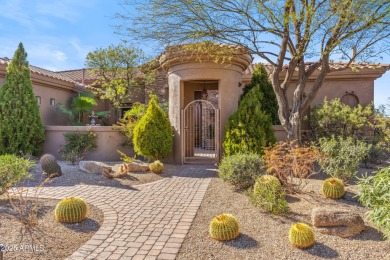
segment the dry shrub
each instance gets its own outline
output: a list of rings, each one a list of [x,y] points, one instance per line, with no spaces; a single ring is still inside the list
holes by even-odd
[[[36,187],[32,188],[16,186],[7,191],[6,195],[12,207],[17,214],[18,217],[16,218],[25,228],[30,229],[35,227],[38,223],[38,212],[40,204],[39,203],[39,194],[44,184],[47,183],[50,178],[48,176],[45,180],[40,182]]]
[[[39,212],[41,207],[39,194],[44,184],[48,182],[50,178],[48,177],[32,188],[23,187],[17,186],[13,187],[5,193],[14,211],[16,212],[15,219],[21,223],[20,233],[19,238],[20,238],[19,243],[28,243],[34,246],[46,245],[47,239],[50,239],[46,233],[41,230],[38,224]]]
[[[263,160],[266,165],[267,173],[277,176],[287,191],[292,193],[299,192],[303,187],[305,183],[304,180],[312,174],[315,173],[314,164],[322,155],[318,150],[310,146],[299,146],[291,142],[279,142],[273,146],[266,148],[264,152]]]

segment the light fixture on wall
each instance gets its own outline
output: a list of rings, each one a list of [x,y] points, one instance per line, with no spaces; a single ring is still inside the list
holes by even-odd
[[[206,83],[204,80],[204,84],[203,89],[201,93],[201,96],[203,100],[207,100],[208,96],[208,93],[206,89]]]

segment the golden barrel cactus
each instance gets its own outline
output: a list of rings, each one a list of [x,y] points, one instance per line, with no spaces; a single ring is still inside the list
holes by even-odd
[[[303,223],[296,223],[290,228],[289,235],[289,240],[291,244],[298,248],[307,248],[312,246],[315,242],[315,238],[313,229],[308,225]]]
[[[344,196],[345,192],[344,184],[343,181],[337,178],[327,178],[323,183],[322,187],[322,191],[323,195],[327,198],[336,199],[338,199]]]
[[[83,199],[75,197],[68,197],[70,198],[65,198],[58,203],[55,209],[55,217],[56,221],[64,223],[74,223],[83,221],[86,217],[88,209],[87,204]]]
[[[218,240],[224,241],[228,240],[232,240],[239,236],[240,232],[239,231],[239,224],[237,220],[233,215],[229,214],[222,214],[217,216],[211,221],[209,229],[209,233],[211,238]]]
[[[164,171],[164,167],[163,163],[162,163],[158,160],[154,161],[154,162],[149,164],[149,167],[152,172],[157,174],[162,173],[163,169]]]
[[[275,177],[271,175],[264,175],[256,179],[256,182],[254,187],[254,191],[258,190],[260,187],[260,186],[267,189],[273,188],[278,187],[276,188],[281,188],[281,184],[278,178]]]

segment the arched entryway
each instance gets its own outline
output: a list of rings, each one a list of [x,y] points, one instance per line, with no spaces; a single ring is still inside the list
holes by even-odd
[[[217,44],[216,49],[224,50],[226,49],[233,50],[223,63],[215,62],[214,58],[206,53],[201,55],[186,51],[183,46],[175,48],[168,48],[160,57],[159,61],[163,69],[167,71],[169,94],[169,118],[174,130],[174,146],[171,161],[177,163],[195,163],[200,160],[203,160],[205,153],[196,153],[195,149],[192,156],[191,152],[193,149],[185,144],[185,140],[195,142],[195,139],[185,139],[184,128],[183,115],[185,108],[195,106],[196,102],[191,105],[189,104],[197,99],[196,92],[211,91],[217,91],[216,100],[214,107],[216,110],[215,119],[220,121],[215,126],[215,141],[216,157],[212,162],[218,162],[220,158],[221,143],[224,135],[224,127],[228,121],[228,118],[237,110],[239,98],[242,92],[242,81],[243,73],[252,61],[252,58],[245,49],[238,47],[221,45]],[[200,140],[207,144],[210,141],[202,140]],[[187,125],[186,127],[191,127],[194,125]]]
[[[194,100],[187,105],[182,111],[181,115],[182,149],[182,163],[217,163],[219,160],[220,148],[219,139],[219,110],[210,102],[206,100]]]

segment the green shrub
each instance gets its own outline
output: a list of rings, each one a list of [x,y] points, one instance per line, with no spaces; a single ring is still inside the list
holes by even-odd
[[[368,216],[373,223],[380,229],[383,231],[385,237],[390,241],[390,167],[382,169],[373,176],[368,177],[366,176],[359,179],[360,188],[359,197],[359,201],[365,206],[369,207],[370,209]]]
[[[369,166],[380,164],[389,159],[390,155],[390,118],[379,117],[378,113],[375,119],[375,126],[373,138],[370,140],[373,145],[367,157],[363,161],[366,167],[371,167]]]
[[[39,156],[42,150],[43,143],[45,138],[44,129],[40,115],[39,109],[35,95],[33,92],[29,64],[27,60],[27,55],[21,42],[15,53],[13,58],[6,70],[6,74],[4,82],[0,89],[0,154],[34,155]]]
[[[337,137],[342,136],[343,138],[352,137],[362,140],[373,135],[373,125],[375,116],[372,104],[365,107],[359,105],[353,108],[341,102],[340,99],[335,99],[328,101],[325,99],[323,104],[315,107],[311,110],[310,123],[312,129],[317,140],[323,137],[329,138],[333,135]]]
[[[79,132],[69,132],[64,134],[65,140],[65,145],[61,145],[60,153],[63,159],[72,163],[73,165],[77,161],[84,159],[85,155],[90,151],[97,147],[96,143],[97,135],[93,131],[89,131],[85,133]]]
[[[288,204],[285,198],[285,192],[282,187],[280,181],[276,177],[268,175],[263,175],[257,179],[254,187],[253,192],[249,197],[251,202],[256,206],[258,206],[273,214],[284,214],[289,211]]]
[[[264,147],[275,142],[276,140],[273,129],[270,115],[262,110],[262,103],[264,100],[263,94],[261,93],[260,86],[256,84],[245,96],[240,103],[237,111],[230,117],[228,122],[225,127],[226,136],[223,143],[224,155],[229,156],[238,153],[250,153],[263,154]]]
[[[5,192],[15,184],[30,176],[29,171],[35,164],[27,159],[18,157],[14,155],[7,155],[9,154],[0,156],[0,195]]]
[[[278,105],[275,93],[272,86],[272,83],[270,82],[268,74],[264,66],[260,62],[254,69],[251,81],[252,82],[244,86],[243,92],[240,98],[240,103],[244,98],[250,91],[250,90],[256,86],[260,86],[260,90],[264,97],[261,103],[261,107],[264,112],[270,115],[272,124],[275,125],[279,125],[280,123],[278,115]]]
[[[253,154],[244,154],[240,153],[235,155],[227,156],[223,157],[219,166],[218,174],[221,179],[233,185],[238,189],[246,189],[254,185],[255,181],[257,177],[263,174],[263,170],[261,169],[264,165],[262,160],[259,155]]]
[[[122,145],[128,145],[128,146],[132,145],[132,142],[134,131],[135,126],[139,123],[140,119],[145,115],[147,106],[145,104],[139,103],[138,102],[133,104],[132,108],[130,110],[126,111],[123,117],[116,126],[116,127],[122,134],[126,136],[126,142]]]
[[[336,139],[333,135],[331,139],[323,138],[319,138],[319,147],[320,151],[324,153],[325,156],[319,160],[319,164],[324,171],[329,175],[335,178],[339,178],[345,182],[349,181],[351,178],[355,176],[358,167],[360,163],[368,154],[371,148],[371,145],[365,143],[357,140],[355,140],[351,137],[346,138],[338,137]]]
[[[384,142],[379,142],[377,143],[372,145],[370,150],[368,154],[362,161],[364,164],[366,168],[371,167],[373,166],[371,165],[377,165],[382,163],[388,159],[389,159],[390,155],[390,150]]]
[[[157,101],[157,96],[151,95],[147,110],[145,114],[141,119],[134,129],[133,141],[134,147],[135,152],[139,155],[145,156],[150,159],[156,160],[164,158],[172,151],[173,145],[173,134],[171,125],[166,115],[159,105]]]

